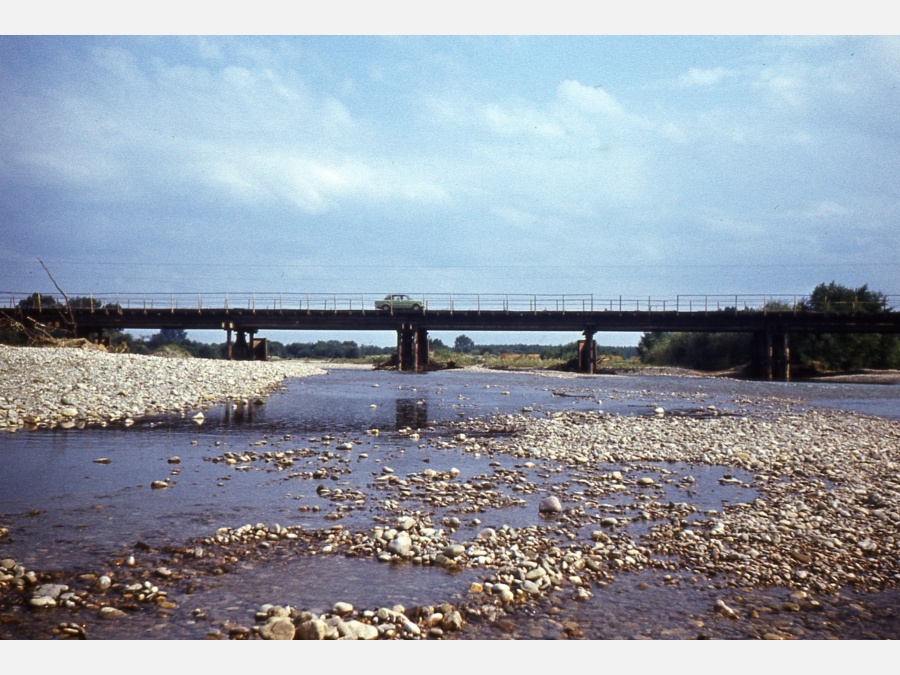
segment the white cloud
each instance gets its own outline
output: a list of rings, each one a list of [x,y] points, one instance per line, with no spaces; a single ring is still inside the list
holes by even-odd
[[[565,80],[557,87],[557,96],[562,104],[571,106],[576,109],[586,113],[599,114],[615,118],[625,118],[626,114],[624,109],[613,96],[600,87],[594,87],[583,85],[573,80]]]
[[[497,216],[503,224],[518,229],[529,229],[538,223],[538,217],[533,213],[516,208],[505,206],[495,206],[490,209],[491,214]]]
[[[525,108],[505,108],[496,104],[488,104],[482,110],[484,119],[489,129],[498,134],[510,136],[525,135],[532,135],[547,138],[561,137],[563,132],[558,123],[544,114],[537,111]]]
[[[786,103],[792,106],[799,106],[805,103],[808,86],[806,80],[798,74],[780,71],[775,69],[767,69],[761,73],[760,84],[766,90],[780,103]]]
[[[680,85],[686,87],[694,87],[696,86],[707,87],[715,85],[721,82],[729,72],[726,69],[721,67],[706,69],[692,68],[686,73],[680,76],[679,81]]]
[[[851,210],[832,201],[824,201],[813,204],[800,212],[801,216],[807,219],[815,220],[832,219],[847,216],[851,214]]]
[[[366,200],[384,202],[396,199],[429,204],[441,203],[447,199],[445,192],[438,186],[419,176],[414,169],[391,168],[367,163],[351,158],[329,161],[279,152],[261,153],[248,150],[227,161],[213,161],[204,175],[206,183],[212,187],[224,189],[232,198],[246,203],[285,202],[309,214],[322,213],[336,209],[344,202]]]

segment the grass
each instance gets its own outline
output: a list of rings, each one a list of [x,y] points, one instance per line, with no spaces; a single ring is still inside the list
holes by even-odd
[[[437,350],[430,353],[430,366],[435,369],[450,368],[461,368],[477,366],[489,369],[510,371],[519,370],[574,370],[573,359],[557,358],[543,359],[536,355],[522,354],[466,354],[448,350]],[[598,355],[597,372],[602,372],[607,369],[632,371],[638,371],[647,366],[636,359],[626,359],[616,356]],[[393,357],[381,355],[353,359],[337,358],[328,360],[337,363],[370,364],[376,367],[386,367]]]

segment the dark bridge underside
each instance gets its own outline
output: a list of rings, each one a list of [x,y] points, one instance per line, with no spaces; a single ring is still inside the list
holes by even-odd
[[[79,330],[110,330],[179,328],[188,330],[224,329],[228,323],[236,330],[335,330],[374,331],[397,330],[406,323],[428,330],[467,331],[499,331],[582,332],[588,329],[598,332],[746,332],[767,331],[842,333],[900,333],[900,312],[839,314],[802,311],[739,311],[729,310],[702,312],[652,311],[540,311],[536,312],[447,310],[393,313],[370,310],[188,309],[73,309],[72,317]],[[14,310],[19,320],[30,317],[43,323],[65,321],[68,315],[58,310]]]
[[[108,309],[73,309],[71,315],[61,310],[18,309],[7,312],[27,326],[32,322],[65,327],[74,322],[77,334],[85,336],[110,330],[175,328],[189,330],[214,329],[237,333],[252,335],[262,330],[396,331],[398,335],[398,356],[400,369],[423,369],[427,362],[427,330],[463,331],[494,331],[581,332],[591,346],[596,332],[743,332],[756,334],[762,353],[760,375],[787,380],[788,334],[804,332],[827,333],[900,333],[900,312],[858,313],[823,313],[807,311],[734,310],[682,312],[676,311],[591,311],[425,310],[414,312],[399,312],[363,310],[263,309],[177,309],[112,308]],[[593,372],[594,359],[592,355],[583,362],[589,372]]]

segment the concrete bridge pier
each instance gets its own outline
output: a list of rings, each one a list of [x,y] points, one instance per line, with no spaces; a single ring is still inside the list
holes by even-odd
[[[222,324],[222,328],[226,330],[226,359],[231,360],[233,359],[232,350],[232,337],[233,323]]]
[[[584,332],[585,340],[578,340],[578,370],[585,373],[592,374],[596,373],[596,343],[594,339],[594,331],[587,328]]]
[[[257,331],[256,329],[236,328],[232,326],[227,326],[227,359],[232,360],[255,360],[255,346],[254,336]],[[232,345],[231,336],[232,330],[236,331],[236,338]]]
[[[759,378],[771,381],[790,381],[790,351],[789,332],[780,330],[766,330],[768,331],[754,333],[754,361],[753,365],[754,373]]]
[[[415,368],[417,372],[426,372],[429,361],[429,347],[428,343],[427,330],[423,328],[416,329],[415,346]]]
[[[773,335],[773,378],[779,381],[790,381],[790,350],[789,335],[786,331]]]
[[[397,332],[397,356],[398,370],[407,371],[424,372],[427,368],[429,357],[427,330],[423,328],[418,328],[411,324],[404,324]]]

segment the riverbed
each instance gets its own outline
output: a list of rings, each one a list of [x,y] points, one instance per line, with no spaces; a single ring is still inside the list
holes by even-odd
[[[270,393],[82,428],[21,428],[0,435],[0,637],[10,639],[255,639],[283,634],[339,637],[352,624],[359,637],[423,639],[797,639],[899,638],[897,549],[900,388],[895,385],[768,383],[697,377],[585,376],[478,371],[448,371],[414,374],[325,366],[319,374],[284,379]]]

